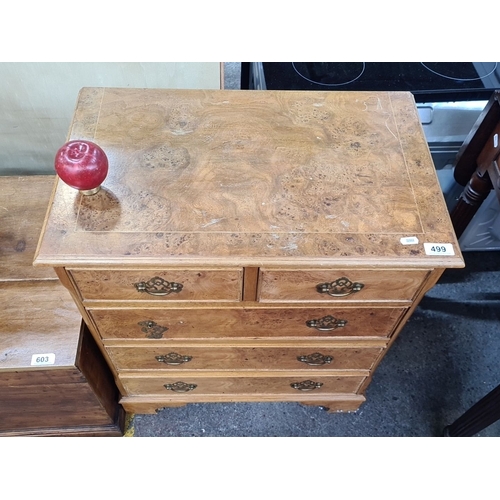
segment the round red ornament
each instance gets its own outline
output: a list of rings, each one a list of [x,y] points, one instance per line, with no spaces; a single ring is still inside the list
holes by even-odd
[[[108,159],[104,151],[96,144],[92,142],[83,140],[76,140],[65,143],[57,152],[55,158],[55,170],[62,181],[86,195],[92,195],[98,192],[102,183],[106,178],[108,171]]]

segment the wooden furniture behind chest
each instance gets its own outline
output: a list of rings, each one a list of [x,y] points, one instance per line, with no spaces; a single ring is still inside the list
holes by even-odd
[[[74,298],[115,373],[125,409],[139,413],[194,402],[233,401],[291,401],[324,406],[333,411],[355,411],[365,399],[363,395],[374,370],[426,291],[434,285],[445,268],[464,266],[411,94],[382,92],[206,91],[87,88],[81,90],[68,139],[85,139],[98,143],[108,155],[111,170],[98,195],[85,196],[57,181],[34,264],[54,267]]]
[[[454,172],[455,180],[465,188],[451,212],[451,219],[458,239],[462,235],[483,202],[488,196],[494,189],[499,203],[500,201],[500,91],[496,90],[492,95],[463,144],[457,156]],[[443,433],[447,436],[458,437],[473,436],[500,419],[500,384],[470,408],[454,422],[445,428]]]
[[[493,189],[496,193],[497,198],[500,204],[500,95],[500,91],[495,91],[492,95],[461,147],[455,162],[454,174],[455,180],[465,188],[451,212],[451,219],[457,238],[461,236],[482,204]]]
[[[0,430],[0,436],[26,435],[103,436],[119,436],[123,434],[124,412],[118,403],[119,395],[110,370],[91,334],[82,322],[82,318],[68,291],[62,286],[53,270],[49,268],[33,268],[32,261],[55,176],[18,176],[12,177],[0,177]]]

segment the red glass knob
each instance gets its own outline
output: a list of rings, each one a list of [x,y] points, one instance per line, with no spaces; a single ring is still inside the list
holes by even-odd
[[[81,191],[84,195],[91,195],[97,193],[108,172],[108,159],[104,151],[96,144],[90,141],[78,140],[65,143],[57,152],[55,159],[55,169],[61,180],[70,186]]]

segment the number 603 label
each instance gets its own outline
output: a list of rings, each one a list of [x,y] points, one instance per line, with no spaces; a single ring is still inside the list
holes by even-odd
[[[424,248],[426,255],[430,255],[451,256],[455,254],[452,244],[446,243],[424,243]]]
[[[55,354],[53,353],[48,353],[44,354],[33,354],[31,360],[31,365],[33,366],[46,365],[53,365],[55,362]]]

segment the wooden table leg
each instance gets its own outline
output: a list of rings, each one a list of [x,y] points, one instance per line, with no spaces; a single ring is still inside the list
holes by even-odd
[[[445,427],[444,432],[444,436],[451,437],[471,437],[495,422],[500,419],[500,385],[499,385],[479,401],[454,422],[450,425]]]
[[[483,202],[487,197],[493,187],[489,176],[487,172],[483,172],[478,169],[474,173],[461,195],[456,205],[450,213],[450,215],[457,238],[461,236],[464,231]]]

